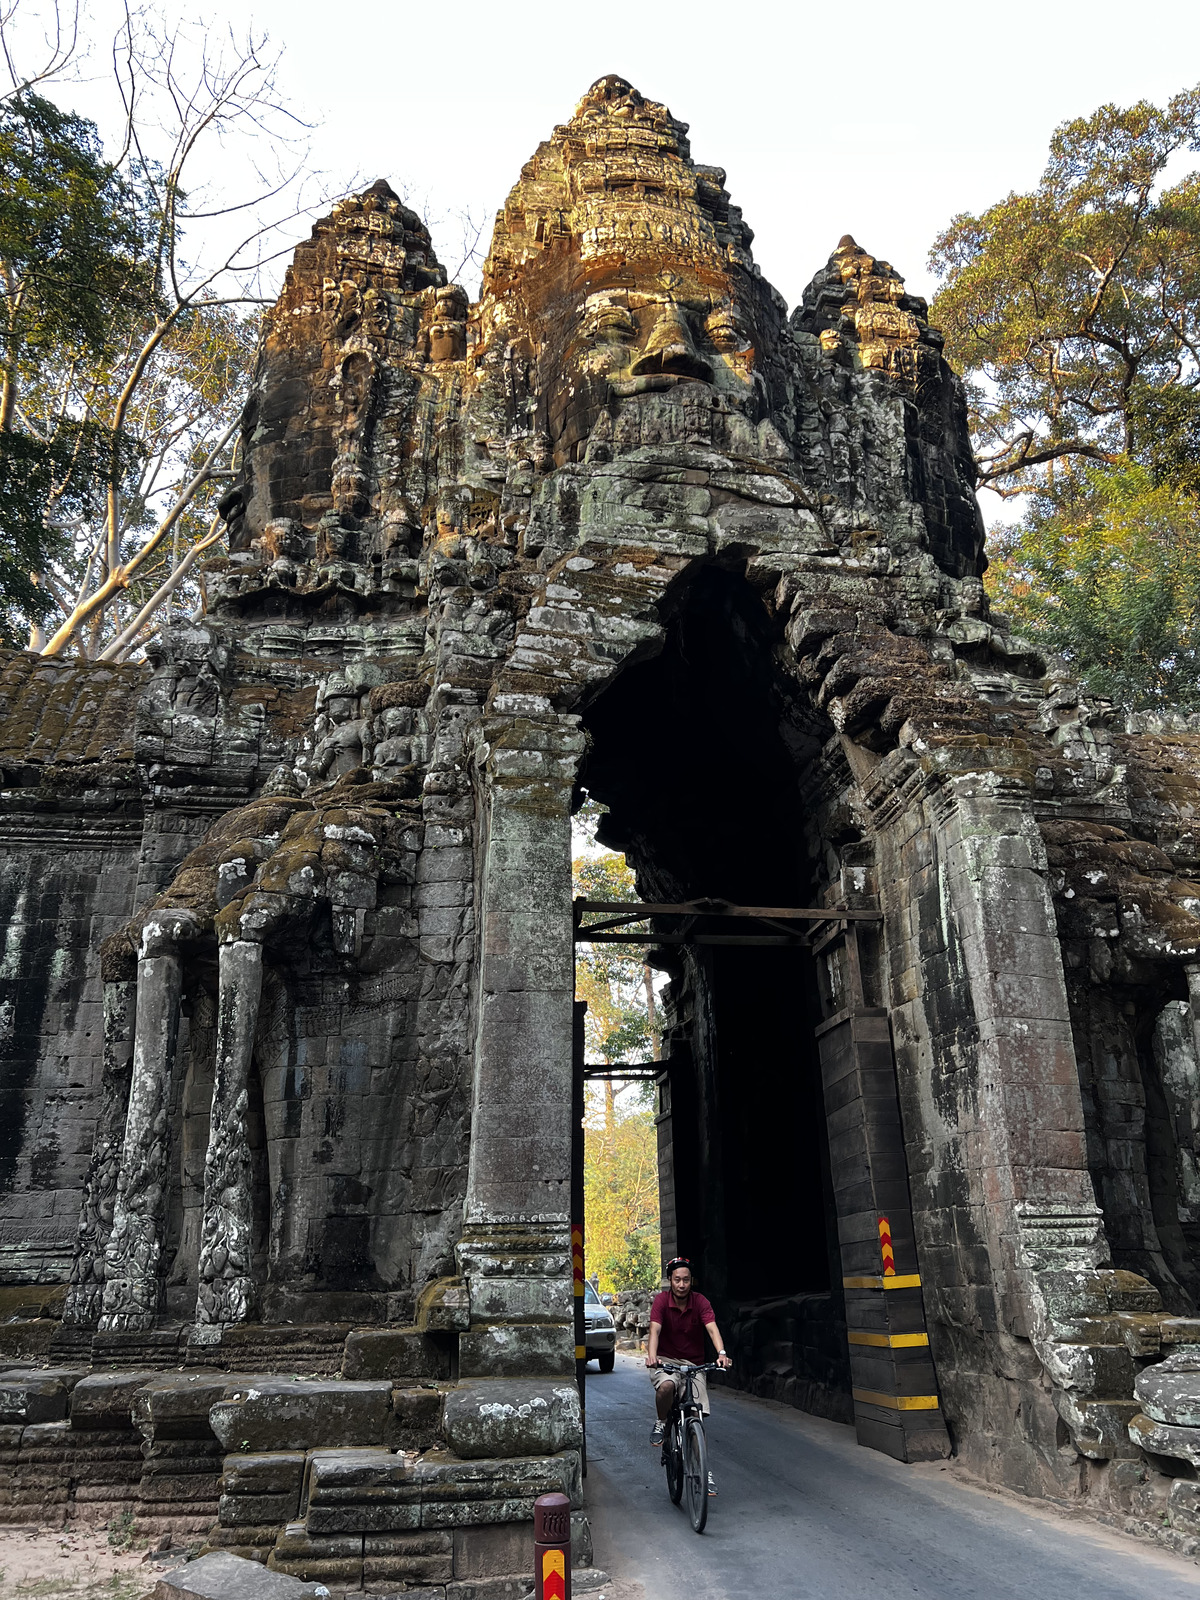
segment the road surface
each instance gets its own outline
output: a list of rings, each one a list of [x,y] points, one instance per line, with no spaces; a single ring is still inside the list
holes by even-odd
[[[621,1354],[614,1374],[598,1376],[590,1366],[587,1387],[589,1469],[585,1488],[594,1531],[596,1565],[624,1584],[643,1584],[649,1600],[961,1600],[1200,1600],[1200,1565],[1097,1527],[967,1485],[941,1464],[906,1466],[857,1445],[852,1429],[711,1385],[713,1412],[708,1428],[710,1461],[718,1486],[705,1533],[697,1537],[682,1510],[670,1504],[659,1453],[648,1444],[654,1406],[642,1359]]]

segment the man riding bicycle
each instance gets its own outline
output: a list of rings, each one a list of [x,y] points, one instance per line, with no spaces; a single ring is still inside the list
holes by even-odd
[[[661,1370],[662,1360],[701,1365],[708,1360],[705,1339],[706,1332],[717,1352],[717,1364],[729,1368],[733,1363],[725,1350],[712,1306],[705,1296],[693,1290],[691,1266],[687,1258],[675,1257],[666,1265],[665,1273],[670,1287],[656,1295],[651,1307],[649,1336],[645,1361],[655,1388],[657,1416],[651,1435],[652,1446],[661,1446],[666,1424],[683,1384],[682,1375]],[[704,1415],[710,1412],[705,1374],[696,1373],[692,1381]],[[710,1477],[709,1492],[714,1492]]]

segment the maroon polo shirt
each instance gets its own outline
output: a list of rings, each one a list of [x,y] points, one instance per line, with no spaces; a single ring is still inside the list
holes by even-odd
[[[708,1299],[693,1288],[683,1309],[679,1309],[669,1290],[661,1291],[652,1302],[650,1320],[661,1325],[658,1348],[658,1357],[700,1364],[708,1361],[706,1325],[715,1322],[715,1314]]]

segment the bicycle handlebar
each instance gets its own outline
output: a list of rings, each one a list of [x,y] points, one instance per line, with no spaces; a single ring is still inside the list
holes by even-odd
[[[700,1364],[680,1363],[660,1360],[657,1364],[663,1371],[688,1372],[728,1371],[717,1362]]]

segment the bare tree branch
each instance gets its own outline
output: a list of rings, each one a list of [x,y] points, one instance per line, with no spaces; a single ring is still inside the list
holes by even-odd
[[[240,408],[209,454],[200,470],[177,499],[146,544],[127,563],[112,570],[97,590],[74,609],[46,645],[43,654],[51,656],[59,654],[76,630],[89,621],[114,596],[125,589],[138,570],[158,548],[199,491],[209,481],[211,468],[239,425],[241,418]]]
[[[74,62],[80,43],[80,0],[57,0],[52,9],[52,25],[44,36],[46,54],[39,65],[24,72],[17,64],[14,23],[22,0],[6,0],[0,7],[0,52],[11,87],[0,93],[0,105],[30,91],[38,85],[62,76]]]
[[[120,660],[160,608],[183,583],[200,557],[220,542],[225,535],[222,520],[218,517],[213,519],[207,536],[191,548],[167,578],[153,594],[126,629],[101,652],[97,659],[101,661]]]

